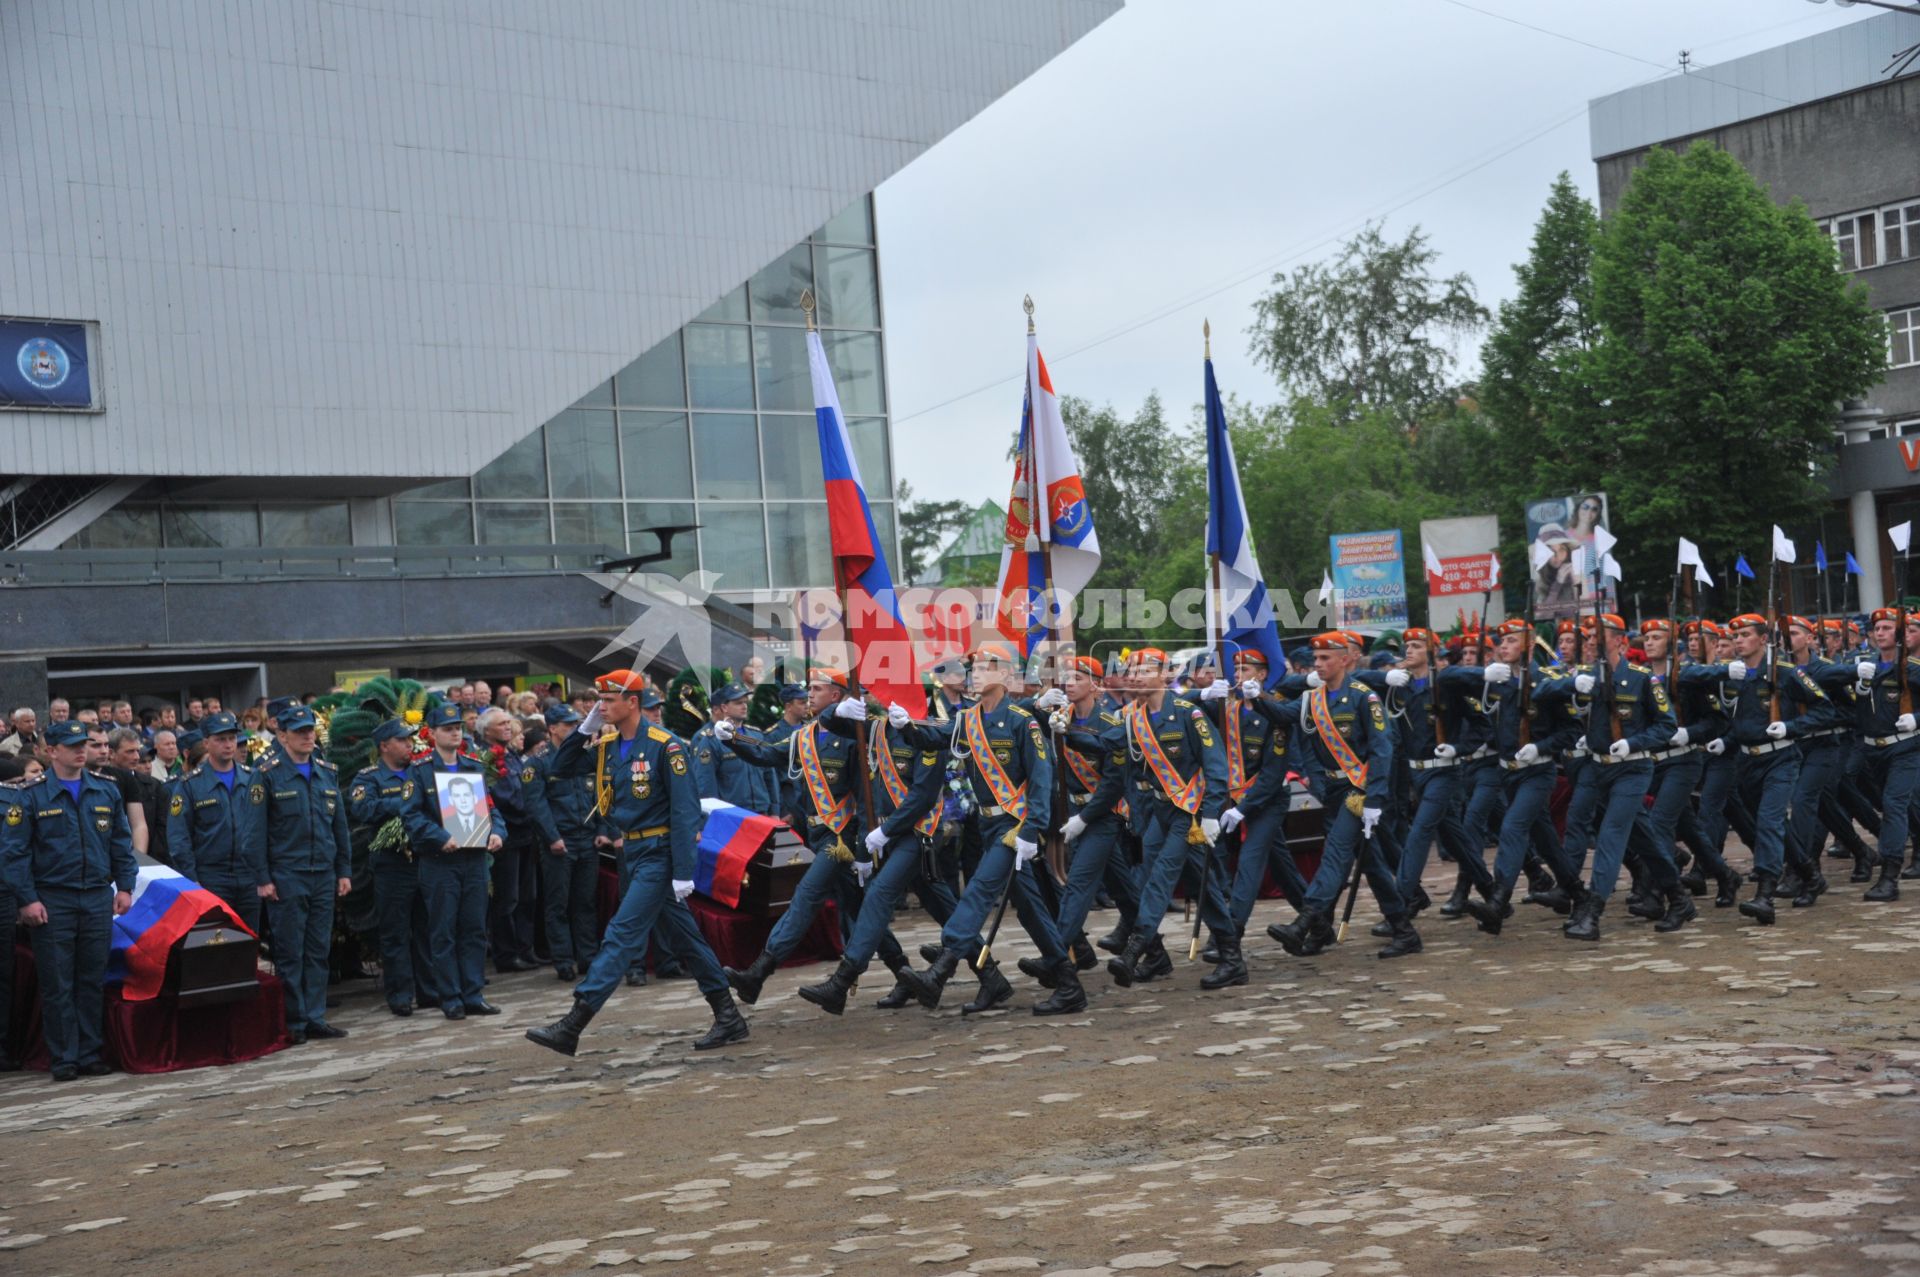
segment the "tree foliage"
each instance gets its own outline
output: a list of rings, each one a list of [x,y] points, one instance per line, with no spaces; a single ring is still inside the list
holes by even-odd
[[[911,486],[903,478],[897,485],[895,506],[900,536],[901,569],[895,584],[903,586],[916,580],[933,561],[933,557],[967,522],[976,507],[962,500],[930,501],[913,501]]]

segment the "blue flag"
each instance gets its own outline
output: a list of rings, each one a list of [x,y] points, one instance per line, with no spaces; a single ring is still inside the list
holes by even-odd
[[[1822,542],[1816,540],[1815,566],[1822,574],[1828,570],[1828,561],[1824,551],[1824,546]]]
[[[1734,566],[1737,573],[1747,579],[1755,579],[1756,575],[1742,553],[1738,555]]]
[[[1845,556],[1846,570],[1848,574],[1856,575],[1860,574],[1860,568],[1852,553],[1848,551]]]
[[[1250,537],[1245,506],[1223,408],[1210,360],[1204,364],[1209,500],[1206,551],[1218,559],[1220,618],[1214,616],[1215,596],[1210,572],[1207,594],[1210,628],[1222,634],[1224,657],[1230,670],[1235,653],[1246,647],[1265,655],[1270,680],[1285,676],[1286,667],[1274,619]]]

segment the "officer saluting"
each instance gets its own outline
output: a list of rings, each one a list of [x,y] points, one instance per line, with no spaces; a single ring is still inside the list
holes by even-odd
[[[261,889],[268,885],[264,807],[250,798],[255,773],[238,759],[238,721],[231,712],[219,711],[207,716],[201,724],[207,751],[204,761],[176,783],[169,808],[167,844],[175,869],[221,898],[256,935],[260,932]]]
[[[270,764],[257,771],[247,798],[265,809],[268,883],[259,893],[269,902],[274,964],[285,985],[287,1024],[295,1045],[313,1038],[344,1038],[348,1033],[325,1022],[325,999],[335,900],[350,891],[351,840],[344,799],[335,765],[314,755],[317,722],[310,708],[296,704],[284,710],[277,722],[282,741]]]
[[[0,866],[21,918],[31,931],[43,1007],[43,1027],[55,1081],[70,1081],[80,1074],[101,1075],[111,1070],[101,1057],[103,981],[111,940],[111,917],[129,909],[137,875],[128,820],[116,786],[86,772],[87,728],[83,722],[67,721],[51,725],[44,736],[52,752],[52,771],[36,783],[13,790],[0,829]]]

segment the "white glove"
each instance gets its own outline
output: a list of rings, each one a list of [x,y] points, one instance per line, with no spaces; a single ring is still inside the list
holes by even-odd
[[[1530,742],[1518,747],[1513,758],[1516,763],[1526,765],[1538,762],[1540,757],[1540,753],[1537,745]]]
[[[1688,729],[1683,726],[1677,728],[1671,741],[1672,747],[1683,747],[1691,743]]]
[[[1404,687],[1410,684],[1411,677],[1408,671],[1398,668],[1388,669],[1384,679],[1389,687]]]
[[[1229,833],[1234,829],[1242,824],[1244,817],[1239,808],[1235,806],[1226,808],[1219,819],[1218,826],[1220,833]]]
[[[576,730],[582,733],[584,739],[589,740],[594,738],[599,727],[603,726],[603,719],[600,701],[596,700]]]
[[[1862,683],[1871,682],[1877,675],[1879,666],[1874,662],[1862,660],[1856,664],[1856,676]]]
[[[1625,738],[1611,742],[1608,752],[1613,757],[1617,759],[1626,757],[1633,752],[1631,743]]]
[[[878,856],[883,853],[888,840],[883,828],[875,828],[866,835],[865,846],[871,856]]]
[[[1016,871],[1022,869],[1038,855],[1039,851],[1038,844],[1023,838],[1016,837],[1015,846],[1016,856],[1015,867]]]
[[[1206,701],[1221,700],[1227,698],[1231,691],[1230,685],[1219,679],[1202,689],[1199,695],[1201,700]]]
[[[855,721],[864,721],[868,718],[866,705],[863,698],[857,697],[849,697],[841,700],[837,705],[834,712],[837,717]]]
[[[1306,673],[1306,684],[1309,689],[1316,689],[1324,686],[1325,681],[1316,669]]]
[[[1781,740],[1786,738],[1788,734],[1788,727],[1784,721],[1774,720],[1767,724],[1765,730],[1767,736],[1774,740]]]
[[[859,886],[864,889],[874,872],[875,864],[871,859],[863,861],[856,859],[852,866]]]
[[[1251,701],[1259,698],[1264,692],[1264,687],[1259,679],[1248,679],[1239,684],[1239,691],[1242,699]]]
[[[1914,713],[1906,713],[1898,716],[1895,721],[1896,730],[1902,732],[1908,732],[1916,730],[1916,717]]]
[[[1070,725],[1069,711],[1064,710],[1056,710],[1049,716],[1048,723],[1050,731],[1057,734],[1068,732]]]
[[[1209,843],[1216,842],[1221,831],[1221,824],[1219,819],[1202,817],[1200,824],[1203,835]]]
[[[889,707],[887,713],[887,722],[893,728],[897,729],[905,727],[911,720],[911,715],[904,707],[896,704]]]
[[[1363,807],[1361,815],[1363,836],[1371,841],[1374,835],[1374,829],[1382,817],[1382,808],[1370,807]]]
[[[1457,748],[1451,744],[1441,743],[1435,745],[1433,754],[1436,759],[1443,760],[1451,760],[1457,757]]]
[[[713,733],[716,739],[724,743],[733,739],[736,733],[733,723],[729,720],[722,719],[715,722]]]
[[[1580,673],[1575,676],[1574,685],[1576,693],[1583,695],[1591,694],[1597,684],[1593,675],[1588,673]]]
[[[1706,743],[1704,747],[1709,754],[1716,757],[1724,754],[1726,747],[1726,742],[1724,738],[1714,738]]]
[[[1492,685],[1504,684],[1512,679],[1512,668],[1506,663],[1496,661],[1488,664],[1483,671],[1483,678],[1486,683]]]
[[[1068,702],[1065,692],[1058,687],[1045,689],[1036,697],[1034,703],[1036,708],[1043,710],[1055,710],[1065,707]]]
[[[1589,752],[1589,745],[1586,737],[1583,735],[1576,740],[1573,751],[1577,755],[1587,755]]]
[[[676,902],[682,902],[695,890],[695,883],[691,880],[671,880],[671,887]]]
[[[1084,833],[1086,826],[1085,819],[1076,814],[1070,817],[1062,827],[1062,836],[1066,842],[1071,843]]]
[[[1745,662],[1736,658],[1728,662],[1726,666],[1728,679],[1735,682],[1744,681],[1748,673],[1748,667]]]

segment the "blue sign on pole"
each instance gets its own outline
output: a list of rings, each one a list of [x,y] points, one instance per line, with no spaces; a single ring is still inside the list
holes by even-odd
[[[1338,627],[1365,630],[1404,629],[1409,623],[1401,533],[1397,529],[1374,532],[1331,535],[1330,540],[1331,575],[1339,602]]]
[[[25,409],[90,409],[96,406],[85,324],[21,319],[0,319],[0,408]]]

